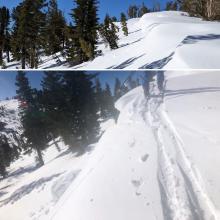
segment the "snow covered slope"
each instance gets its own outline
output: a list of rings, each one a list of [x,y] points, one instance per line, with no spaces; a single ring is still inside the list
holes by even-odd
[[[220,53],[220,22],[216,22],[202,21],[201,19],[193,17],[189,17],[186,13],[170,11],[168,12],[165,11],[146,14],[141,18],[133,19],[128,20],[129,35],[127,37],[123,35],[122,31],[119,32],[119,49],[111,51],[109,48],[105,48],[105,46],[101,41],[97,48],[103,51],[103,55],[90,62],[84,63],[74,67],[70,67],[63,57],[59,54],[48,57],[42,57],[39,68],[61,69],[85,69],[89,70],[98,69],[162,69],[160,68],[167,69],[219,69],[220,65],[219,59]],[[13,62],[7,64],[7,68],[20,68],[20,64]],[[120,23],[116,24],[120,27]]]
[[[14,99],[10,100],[0,101],[0,123],[2,123],[2,126],[0,126],[0,134],[2,134],[8,138],[9,142],[13,145],[18,146],[20,143],[20,136],[22,132],[21,127],[21,125],[19,117],[18,104],[18,100]]]
[[[147,105],[145,101],[142,88],[138,87],[124,96],[115,105],[120,111],[118,124],[108,129],[100,140],[92,154],[86,166],[59,201],[52,212],[43,219],[59,220],[63,219],[98,220],[144,219],[201,220],[215,220],[220,219],[219,211],[220,207],[219,195],[220,177],[219,173],[220,143],[219,131],[220,127],[220,120],[219,116],[220,108],[220,73],[199,73],[174,77],[176,75],[169,72],[167,88],[165,95],[165,103],[155,92]]]

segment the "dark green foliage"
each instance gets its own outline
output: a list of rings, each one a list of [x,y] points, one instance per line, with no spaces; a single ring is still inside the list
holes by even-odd
[[[166,4],[166,9],[164,10],[171,11],[177,11],[178,9],[178,5],[176,1],[168,1]]]
[[[76,7],[72,10],[71,16],[72,16],[75,26],[75,33],[77,40],[78,38],[78,43],[74,46],[79,48],[75,49],[77,50],[77,54],[78,58],[81,62],[87,61],[94,58],[96,54],[96,47],[97,41],[98,35],[97,37],[98,25],[97,7],[98,3],[97,0],[75,0]]]
[[[45,120],[46,116],[43,106],[42,99],[42,92],[35,89],[30,89],[29,82],[24,72],[18,72],[16,79],[16,85],[18,88],[17,93],[20,103],[20,113],[21,121],[23,129],[23,135],[26,139],[25,150],[30,151],[34,149],[37,152],[39,165],[43,165],[44,163],[42,155],[42,150],[44,150],[46,146],[47,142],[47,133]]]
[[[150,12],[150,9],[147,8],[143,2],[138,11],[138,17],[141,17],[145,14]]]
[[[114,94],[114,98],[116,102],[122,95],[123,95],[121,89],[122,86],[120,81],[117,77],[115,80]]]
[[[121,20],[122,30],[125,36],[128,36],[128,31],[127,24],[126,19],[127,21],[126,15],[123,13],[121,13]]]
[[[103,99],[102,103],[104,112],[104,116],[105,118],[109,118],[114,117],[115,112],[114,103],[114,97],[112,95],[110,87],[108,83],[106,83],[105,88],[103,91]]]
[[[96,103],[95,90],[94,86],[92,81],[95,76],[93,75],[89,75],[83,72],[77,72],[77,74],[73,74],[68,73],[63,73],[63,77],[65,105],[63,107],[62,111],[65,116],[63,121],[64,125],[62,131],[62,135],[65,143],[71,146],[79,144],[80,145],[84,145],[92,142],[96,140],[98,132],[99,127],[98,118],[98,107]]]
[[[116,49],[118,48],[118,44],[117,43],[118,39],[119,39],[117,35],[118,29],[118,27],[117,27],[109,16],[110,15],[106,15],[104,22],[104,24],[101,24],[99,30],[100,34],[104,41],[104,42],[108,43],[111,49]]]
[[[12,38],[12,43],[13,55],[17,60],[21,60],[22,64],[22,69],[25,69],[27,63],[31,68],[37,68],[39,60],[39,52],[45,42],[43,36],[45,24],[45,20],[46,16],[43,10],[46,5],[44,0],[34,0],[36,1],[29,0],[25,0],[19,4],[15,9],[14,7],[12,16],[14,23]]]
[[[5,8],[7,7],[4,7],[0,8],[0,65],[4,64],[3,63],[3,52],[6,52],[7,54],[7,60],[9,63],[10,59],[9,53],[10,51],[10,35],[9,31],[10,19],[10,14],[9,9]]]
[[[103,94],[103,90],[101,86],[101,84],[98,78],[96,78],[95,83],[95,89],[96,97],[96,101],[98,108],[98,112],[100,116],[100,117],[104,118],[105,116],[105,112],[103,106],[103,98],[104,98]]]
[[[134,5],[130,5],[128,9],[128,13],[127,11],[129,18],[137,18],[138,16],[138,6]]]
[[[205,18],[207,17],[207,5],[208,1],[206,0],[177,0],[179,5],[180,10],[183,11],[187,12],[192,16],[197,16]]]
[[[117,22],[117,18],[114,16],[113,15],[112,20],[113,22]]]
[[[5,178],[7,174],[6,169],[9,166],[13,159],[13,150],[8,142],[7,137],[5,135],[1,134],[0,135],[0,175],[4,178]]]
[[[45,48],[46,54],[49,55],[59,52],[60,52],[64,49],[65,41],[65,34],[66,22],[63,14],[61,10],[58,9],[57,0],[50,0],[49,2],[47,15],[46,16],[46,27],[45,36],[46,42],[44,46]]]

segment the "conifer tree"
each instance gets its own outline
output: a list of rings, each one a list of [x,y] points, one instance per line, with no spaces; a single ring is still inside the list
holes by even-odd
[[[108,14],[107,14],[104,20],[104,24],[100,25],[99,31],[101,36],[102,37],[104,41],[108,43],[111,49],[116,49],[118,48],[118,44],[117,43],[118,39],[119,39],[117,35],[118,29],[117,27],[109,16]]]
[[[28,79],[25,73],[20,71],[17,75],[16,80],[16,86],[18,87],[17,92],[16,90],[20,103],[20,107],[19,105],[20,111],[21,121],[23,129],[23,135],[26,139],[25,148],[26,151],[30,151],[35,150],[38,156],[38,163],[40,166],[44,165],[43,157],[42,154],[42,150],[45,149],[47,142],[47,133],[45,127],[45,114],[43,109],[42,100],[42,93],[39,91],[31,89]]]
[[[114,100],[116,101],[122,96],[121,85],[122,87],[121,82],[118,78],[117,78],[115,79],[114,94]]]
[[[78,59],[82,62],[87,61],[94,58],[96,54],[97,35],[98,27],[98,17],[97,13],[98,9],[98,4],[97,0],[75,0],[76,7],[73,9],[71,15],[73,19],[75,26],[75,35],[76,33],[78,40],[79,38],[79,44],[74,46],[79,47],[77,50]]]
[[[169,0],[166,4],[166,9],[167,11],[171,10],[172,11],[176,11],[178,8],[177,2],[175,1],[176,2],[170,1]]]
[[[112,95],[110,87],[108,83],[106,83],[105,88],[103,92],[103,102],[104,114],[105,118],[109,118],[114,116],[115,112],[114,104],[114,100]]]
[[[143,1],[141,8],[140,6],[138,13],[138,17],[141,17],[145,14],[150,12],[150,11],[145,5]]]
[[[81,146],[93,142],[97,137],[99,127],[98,118],[98,107],[96,103],[96,98],[95,89],[93,84],[93,80],[95,76],[91,74],[89,75],[84,72],[79,72],[76,74],[63,73],[63,79],[64,97],[66,103],[63,110],[65,117],[63,120],[64,125],[62,131],[62,136],[66,144],[70,146],[79,145]]]
[[[98,106],[98,112],[99,112],[101,117],[104,118],[105,116],[104,108],[103,107],[104,97],[103,93],[104,93],[102,88],[101,85],[100,80],[97,78],[95,81],[95,88],[96,98],[96,102]]]
[[[121,13],[121,20],[122,30],[125,36],[128,36],[128,31],[127,24],[126,19],[127,21],[126,15],[123,13]]]
[[[62,109],[65,104],[62,83],[62,74],[58,72],[44,72],[44,77],[42,81],[43,95],[43,106],[45,114],[45,122],[47,130],[48,136],[49,134],[50,139],[52,139],[58,151],[60,151],[60,148],[58,144],[55,140],[57,138],[61,135],[60,128],[62,125],[62,120],[63,116],[62,113]]]
[[[16,59],[21,61],[22,65],[22,69],[25,69],[27,63],[31,68],[37,68],[39,60],[39,52],[45,42],[44,41],[43,36],[45,24],[45,18],[46,16],[43,10],[46,5],[45,0],[34,0],[36,1],[29,0],[25,0],[17,6],[13,11],[12,17],[14,21],[13,36],[12,41],[13,47],[13,54]]]
[[[65,41],[65,32],[66,22],[61,10],[58,9],[57,0],[50,0],[48,4],[48,11],[46,17],[46,27],[45,36],[46,40],[45,49],[47,54],[50,55],[61,51],[64,49]]]
[[[11,163],[13,158],[12,157],[12,152],[13,150],[9,144],[7,140],[7,137],[5,135],[1,134],[0,135],[0,175],[4,178],[6,177],[7,173],[6,169],[10,164]]]
[[[128,9],[128,14],[129,18],[137,18],[138,16],[138,7],[135,5],[130,5]]]
[[[0,65],[4,64],[3,63],[3,52],[6,52],[7,54],[7,61],[10,62],[10,54],[9,56],[10,48],[10,43],[9,45],[10,39],[9,27],[10,23],[10,14],[9,9],[5,8],[7,7],[4,7],[0,8]]]

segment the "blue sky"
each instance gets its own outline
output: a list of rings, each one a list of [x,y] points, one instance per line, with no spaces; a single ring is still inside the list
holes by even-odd
[[[126,12],[130,4],[134,4],[141,5],[143,1],[147,7],[148,5],[151,9],[155,2],[159,2],[161,4],[161,8],[164,8],[165,4],[166,4],[167,0],[98,0],[100,1],[99,12],[100,18],[102,21],[106,13],[108,13],[112,16],[120,17],[119,16],[121,12]],[[59,5],[59,7],[65,14],[69,22],[71,20],[69,15],[70,11],[74,6],[73,0],[57,0]],[[21,2],[23,1],[19,0],[0,0],[0,7],[5,6],[9,8],[13,8]]]
[[[0,100],[4,99],[7,97],[12,97],[16,95],[16,91],[15,80],[17,73],[17,72],[10,71],[0,72]],[[116,76],[117,77],[123,82],[131,72],[130,71],[122,72],[116,72],[114,71],[110,72],[106,71],[108,72],[100,72],[99,77],[102,84],[103,86],[106,82],[109,83],[112,89],[115,81]],[[40,88],[41,81],[43,74],[43,72],[39,71],[35,72],[26,72],[32,87],[35,88]],[[77,74],[77,72],[73,73],[69,73],[72,74]],[[96,71],[92,73],[98,73],[98,71]],[[138,72],[134,74],[138,75]]]

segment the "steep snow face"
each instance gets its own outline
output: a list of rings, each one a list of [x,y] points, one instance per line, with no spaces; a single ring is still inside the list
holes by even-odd
[[[19,106],[18,100],[14,99],[10,100],[0,101],[0,122],[4,125],[1,130],[0,128],[0,133],[4,135],[9,139],[9,143],[14,144],[17,146],[19,145],[19,141],[22,130],[21,129],[21,125],[19,115],[18,104]]]
[[[103,220],[114,219],[118,220],[125,219],[153,219],[190,220],[194,219],[209,220],[218,220],[220,207],[219,194],[220,179],[219,172],[219,159],[220,155],[219,144],[219,134],[220,124],[218,115],[220,111],[219,95],[220,91],[220,73],[198,73],[175,77],[175,74],[168,78],[164,101],[154,88],[148,104],[145,100],[143,90],[140,86],[133,90],[117,101],[116,106],[120,113],[117,124],[109,128],[101,138],[86,166],[69,188],[50,214],[44,219],[79,219],[83,220],[92,219]],[[155,87],[155,81],[152,86]]]
[[[103,69],[164,69],[220,69],[220,64],[218,58],[220,55],[220,22],[216,22],[204,21],[199,18],[189,17],[187,13],[170,11],[166,11],[162,12],[158,12],[145,14],[142,18],[131,19],[127,21],[129,33],[129,35],[125,37],[120,27],[118,44],[119,48],[111,51],[109,47],[105,47],[104,43],[100,40],[98,45],[98,49],[103,51],[103,55],[98,57],[92,61],[88,62],[72,67],[66,62],[64,57],[59,53],[55,55],[47,57],[41,57],[41,63],[39,64],[39,68],[61,69],[67,69],[71,68],[76,69],[92,70]],[[15,62],[7,64],[8,68],[20,68],[20,63]],[[118,21],[116,26],[121,27],[120,23]]]

